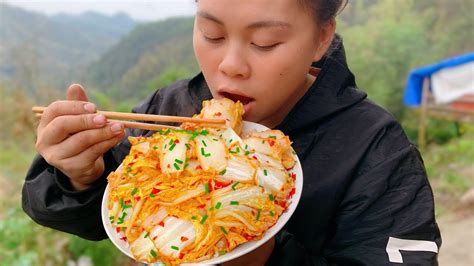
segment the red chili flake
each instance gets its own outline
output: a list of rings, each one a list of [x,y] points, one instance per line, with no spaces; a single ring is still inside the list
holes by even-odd
[[[152,241],[156,240],[158,236],[156,236],[152,238]]]
[[[296,191],[296,189],[295,188],[291,188],[293,189],[289,192],[288,197],[291,198],[295,195]]]
[[[196,207],[200,208],[205,208],[206,206],[206,204],[203,204]]]
[[[130,165],[130,167],[134,165],[134,162],[130,162],[128,165],[129,167]]]
[[[179,143],[179,139],[175,139],[174,142],[174,143],[178,144]]]
[[[186,237],[184,236],[181,236],[180,240],[183,242],[188,241],[186,240],[190,240]]]
[[[249,241],[253,240],[255,237],[256,236],[247,235],[249,234],[244,233],[243,235],[246,240]]]
[[[202,170],[202,166],[200,165],[199,165],[194,168],[197,170]]]
[[[135,198],[135,199],[137,202],[140,201],[141,198],[138,196],[136,197]]]
[[[155,188],[154,187],[151,193],[152,194],[156,194],[160,192],[160,190]]]
[[[185,254],[184,253],[180,253],[179,258],[179,259],[183,259],[183,258]]]
[[[275,201],[275,203],[285,209],[287,208],[287,204],[286,201],[282,201],[282,202]]]
[[[167,164],[167,168],[170,168],[170,164]]]
[[[122,236],[124,237],[120,238],[120,240],[127,241],[127,237],[126,236]]]
[[[229,183],[222,182],[215,180],[214,181],[214,189],[219,189],[224,188],[230,185],[233,182],[227,182]]]
[[[209,180],[208,185],[208,193],[211,193],[213,191],[212,180]]]
[[[258,160],[256,156],[255,155],[251,157],[254,158],[252,159]]]
[[[275,145],[275,141],[273,140],[268,140],[270,147],[271,147]]]
[[[164,227],[165,226],[164,221],[162,221],[157,225]]]
[[[220,116],[223,114],[220,112],[215,113],[214,115],[219,117]]]
[[[137,159],[138,158],[138,154],[135,154],[134,157],[134,159]]]
[[[293,180],[296,180],[296,175],[297,174],[293,173],[292,172],[291,177]]]
[[[116,227],[116,232],[119,233],[120,233],[121,229],[121,227]]]

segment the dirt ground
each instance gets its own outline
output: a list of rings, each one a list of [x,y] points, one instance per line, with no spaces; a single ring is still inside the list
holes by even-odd
[[[474,265],[474,210],[472,210],[447,214],[439,218],[438,220],[443,242],[440,250],[438,259],[441,266],[470,266]]]

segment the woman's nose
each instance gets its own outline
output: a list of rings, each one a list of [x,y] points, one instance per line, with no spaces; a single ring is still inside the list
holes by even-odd
[[[238,49],[229,47],[226,51],[219,65],[219,71],[230,77],[235,78],[240,78],[244,79],[249,77],[250,73],[250,67],[243,53]]]

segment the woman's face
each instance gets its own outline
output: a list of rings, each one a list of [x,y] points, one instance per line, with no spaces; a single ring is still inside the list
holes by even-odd
[[[195,53],[205,78],[214,98],[218,99],[224,97],[234,100],[239,100],[244,104],[245,112],[244,119],[273,127],[277,125],[284,119],[291,109],[304,94],[315,79],[308,72],[312,62],[320,59],[327,47],[323,41],[329,42],[324,30],[316,25],[310,12],[306,11],[294,0],[198,0],[193,39]]]

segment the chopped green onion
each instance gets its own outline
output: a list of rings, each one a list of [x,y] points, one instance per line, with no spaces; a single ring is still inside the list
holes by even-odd
[[[208,157],[212,154],[208,153],[206,155],[204,148],[201,148],[201,153],[204,157]]]
[[[195,216],[192,216],[191,219],[194,220],[198,217]]]
[[[175,149],[176,143],[174,143],[170,146],[169,150],[172,151],[173,151],[174,147]]]
[[[222,203],[220,202],[218,202],[215,207],[215,209],[219,209],[221,207]]]
[[[269,199],[272,201],[276,200],[275,199],[273,195],[274,194],[269,194]]]
[[[236,186],[240,183],[239,181],[237,182],[234,184],[233,184],[231,188],[234,190],[236,190]]]
[[[201,135],[206,136],[210,133],[206,130],[202,130],[200,133]]]
[[[207,183],[205,184],[204,185],[206,195],[207,194],[209,193],[209,184]]]
[[[173,139],[170,139],[169,143],[168,144],[168,145],[172,145],[174,143]]]
[[[205,141],[203,139],[202,142],[205,147],[207,147],[207,145]]]
[[[220,250],[219,253],[220,256],[224,255],[225,253],[226,255],[226,251],[222,250]]]
[[[270,215],[273,216],[274,216],[274,212],[272,211],[270,211]]]
[[[208,217],[208,215],[204,215],[200,222],[201,224],[205,224],[204,223]]]
[[[215,138],[212,138],[214,139],[212,140],[217,142],[219,140]]]
[[[239,202],[237,201],[230,201],[230,205],[239,205]]]
[[[158,257],[157,256],[156,252],[152,249],[151,251],[150,249],[150,255],[154,258]]]
[[[276,139],[276,136],[269,136],[269,138]]]
[[[131,167],[127,168],[127,173],[129,173],[133,170],[130,168]]]
[[[178,164],[176,163],[174,163],[173,166],[174,166],[176,170],[180,170],[180,168]]]
[[[159,149],[158,148],[158,146],[154,145],[153,148],[155,150]]]
[[[186,164],[185,164],[183,169],[187,168],[189,165],[187,162]]]
[[[233,143],[232,142],[233,139],[230,139],[229,142],[229,143]]]
[[[144,236],[144,238],[147,238],[149,235],[148,231]]]
[[[171,249],[178,251],[179,251],[179,247],[175,246],[171,246]]]
[[[179,160],[180,159],[175,159],[175,162],[181,164],[183,164],[183,161]]]
[[[222,231],[225,235],[228,235],[228,233],[226,229],[222,226],[220,227]]]
[[[245,155],[249,155],[251,152],[250,151],[246,151],[245,154]]]
[[[258,221],[260,217],[261,212],[260,208],[257,212],[256,221]]]
[[[226,169],[222,170],[220,173],[219,171],[219,175],[224,175],[226,173]]]
[[[265,168],[264,170],[264,175],[267,176],[268,174],[267,170]]]
[[[155,198],[155,194],[151,193],[150,192],[149,197],[153,198],[154,196]]]
[[[190,146],[187,142],[185,145],[188,150],[190,150]]]
[[[214,207],[211,207],[207,210],[212,211],[214,210]]]
[[[132,190],[131,195],[133,196],[137,193],[138,189],[136,187]]]
[[[248,145],[246,144],[244,148],[247,150],[248,149]]]

